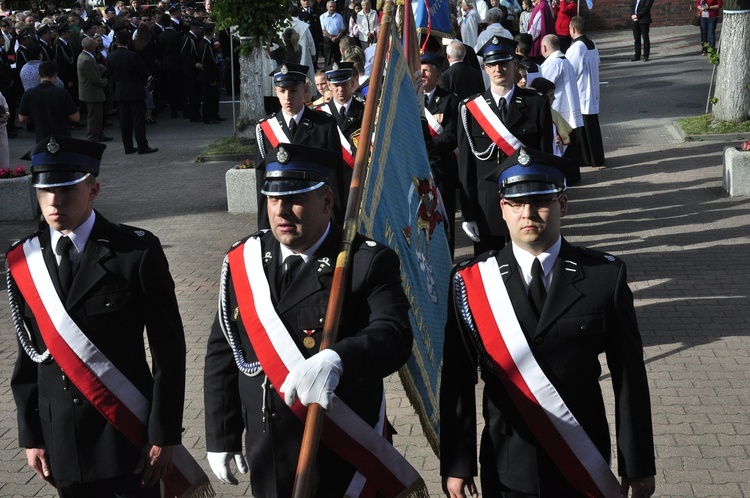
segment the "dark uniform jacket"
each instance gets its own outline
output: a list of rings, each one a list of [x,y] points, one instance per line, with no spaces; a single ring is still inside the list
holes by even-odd
[[[77,69],[76,67],[77,57],[74,52],[70,40],[66,43],[59,40],[55,42],[54,62],[58,70],[58,78],[64,83],[66,87],[69,87],[77,82]]]
[[[203,70],[199,74],[199,79],[203,85],[219,82],[219,71],[214,44],[214,42],[202,37],[198,45],[198,52],[200,56],[200,61],[203,66]]]
[[[341,356],[343,371],[335,394],[372,427],[376,424],[383,391],[383,379],[404,364],[410,355],[413,339],[408,316],[409,306],[401,287],[398,256],[386,246],[357,236],[353,245],[353,257],[337,342],[330,347]],[[291,496],[303,430],[303,426],[273,387],[267,389],[265,423],[262,414],[264,374],[252,377],[239,373],[226,338],[215,320],[208,342],[204,382],[207,451],[212,452],[242,452],[242,431],[247,430],[245,441],[253,496],[260,498],[281,498]],[[275,282],[280,278],[280,245],[270,231],[261,235],[263,262],[277,312],[287,327],[303,355],[310,356],[318,351],[342,230],[332,225],[330,233],[312,258],[299,271],[289,290],[280,298],[277,294]],[[333,453],[321,442],[316,466],[312,473],[313,496],[320,498],[342,497],[354,473],[354,468]],[[237,305],[229,275],[231,321],[241,342],[245,360],[252,363],[257,359],[241,321],[234,311]],[[314,330],[315,347],[308,349],[302,343],[306,330]]]
[[[148,442],[158,445],[173,445],[181,442],[185,376],[185,344],[182,324],[167,261],[157,238],[145,230],[112,224],[97,212],[95,224],[84,250],[65,307],[70,316],[96,346],[152,403],[148,423]],[[54,478],[69,481],[90,482],[133,473],[142,452],[107,422],[63,373],[55,360],[36,365],[20,347],[11,383],[18,414],[20,447],[47,449]],[[50,229],[45,229],[39,234],[43,255],[54,285],[61,295],[54,250],[50,245]],[[33,341],[40,352],[46,349],[31,310],[22,304],[25,320],[33,336]],[[147,362],[143,334],[145,325],[152,363]]]
[[[263,120],[276,119],[293,144],[323,148],[338,152],[341,152],[341,144],[335,120],[324,113],[314,111],[305,107],[295,134],[292,138],[288,128],[288,119],[281,110]],[[256,150],[256,175],[258,195],[258,228],[269,228],[267,213],[266,197],[260,193],[264,182],[265,167],[263,159],[268,151],[273,149],[267,137],[261,131],[262,135],[259,139],[259,144]],[[343,221],[343,214],[346,204],[347,196],[341,186],[345,185],[347,194],[349,185],[344,183],[343,174],[343,167],[334,168],[334,177],[332,186],[335,198],[334,205],[334,219]],[[260,144],[262,138],[262,150]]]
[[[617,457],[620,475],[631,478],[655,475],[655,469],[649,393],[643,359],[642,343],[635,316],[632,293],[627,285],[625,264],[613,256],[584,248],[573,247],[563,239],[542,315],[538,321],[528,300],[521,272],[510,245],[499,252],[489,251],[466,263],[472,265],[496,256],[517,317],[536,360],[580,424],[607,461],[610,456],[610,437],[599,381],[601,370],[598,355],[605,352],[615,394]],[[461,318],[456,319],[460,307],[450,306],[445,338],[441,396],[441,476],[467,477],[477,474],[475,385],[477,361],[481,368],[481,376],[485,383],[483,414],[486,426],[483,434],[479,462],[482,468],[484,496],[500,496],[495,490],[485,487],[485,483],[501,482],[513,489],[528,493],[537,493],[537,478],[547,478],[556,471],[508,396],[498,376],[484,358]],[[547,496],[569,496],[562,493],[552,493]]]
[[[486,88],[484,82],[481,70],[473,67],[462,61],[454,64],[442,72],[439,84],[442,87],[456,94],[460,100],[462,100],[472,95],[483,92]]]
[[[157,51],[158,57],[161,63],[162,71],[167,72],[175,72],[180,70],[181,64],[181,56],[180,51],[182,47],[182,38],[174,27],[166,28],[163,33],[159,35],[157,42]]]
[[[197,48],[199,41],[198,37],[190,30],[184,37],[180,51],[182,60],[182,71],[185,76],[192,79],[197,79],[199,69],[194,66],[201,61]]]
[[[442,134],[432,137],[432,142],[440,157],[439,170],[433,170],[436,183],[441,190],[445,185],[455,190],[458,185],[458,175],[455,152],[457,145],[458,110],[459,101],[456,95],[440,86],[437,86],[429,103],[427,109],[440,124],[444,130]]]
[[[638,19],[638,24],[650,24],[652,21],[651,13],[650,13],[654,0],[642,0],[637,3],[637,12],[636,9],[636,0],[631,0],[630,6],[630,10],[631,16],[634,12]]]
[[[120,47],[111,53],[108,59],[109,74],[111,74],[115,81],[115,87],[113,99],[116,101],[140,101],[145,99],[146,95],[145,86],[149,75],[149,71],[143,58],[139,56],[136,52],[125,47]]]
[[[488,149],[493,142],[468,110],[466,110],[466,127],[462,123],[462,109],[467,101],[463,101],[459,110],[458,141],[459,151],[459,175],[462,200],[467,199],[466,205],[462,205],[462,212],[465,220],[477,222],[479,229],[479,235],[488,234],[495,236],[505,236],[505,229],[499,204],[498,185],[485,179],[507,156],[496,147],[494,153],[484,160],[478,159],[472,151],[469,142],[480,154]],[[509,131],[527,147],[551,153],[552,145],[552,124],[550,106],[547,98],[530,89],[524,89],[516,86],[507,113],[505,124]],[[500,113],[490,89],[481,94],[489,106],[499,117]]]

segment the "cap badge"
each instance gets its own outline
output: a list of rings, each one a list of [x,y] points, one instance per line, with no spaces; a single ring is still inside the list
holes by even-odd
[[[289,160],[289,156],[288,152],[282,147],[279,147],[277,154],[277,161],[282,164],[286,164]]]
[[[499,44],[500,42],[499,38],[495,36],[495,37],[492,38],[492,44],[495,45]]]
[[[605,254],[604,257],[607,260],[611,262],[613,262],[617,259],[615,257],[609,254]]]
[[[531,163],[531,159],[530,157],[524,148],[521,148],[519,152],[518,161],[520,165],[526,166]]]
[[[47,148],[48,152],[52,154],[56,154],[60,150],[60,146],[59,145],[54,138],[51,138],[49,143],[47,144]]]
[[[145,236],[145,231],[141,230],[135,230],[134,233],[136,236],[141,237]]]
[[[339,69],[339,67],[337,63],[334,63],[332,67],[333,72],[334,71],[338,71]]]
[[[287,66],[284,64],[283,64],[280,69],[281,74],[285,74],[284,75],[288,74],[289,70]]]

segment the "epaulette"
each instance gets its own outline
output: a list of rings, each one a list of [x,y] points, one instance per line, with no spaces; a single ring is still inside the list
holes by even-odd
[[[233,243],[227,252],[230,252],[243,244],[251,238],[258,238],[262,237],[265,233],[269,231],[269,229],[261,229]]]
[[[118,223],[114,225],[120,233],[138,239],[142,239],[148,236],[153,236],[152,233],[144,229],[128,225]]]
[[[575,248],[584,255],[600,261],[602,260],[606,261],[610,263],[614,263],[620,261],[619,258],[607,253],[586,247],[580,246]]]
[[[482,95],[482,93],[477,93],[466,98],[461,101],[461,104],[465,104],[474,99],[478,96]]]
[[[41,234],[43,230],[39,229],[37,231],[32,234],[26,236],[11,243],[11,244],[6,252],[6,253],[9,252],[16,247],[21,244],[25,243],[26,241],[31,239]]]
[[[353,96],[354,99],[360,102],[364,103],[365,101],[364,97],[360,94],[358,93],[354,93]]]

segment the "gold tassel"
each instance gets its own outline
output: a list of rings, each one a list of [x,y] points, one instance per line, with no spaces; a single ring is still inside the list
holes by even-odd
[[[212,486],[208,477],[204,475],[183,494],[181,498],[214,498],[216,494]]]

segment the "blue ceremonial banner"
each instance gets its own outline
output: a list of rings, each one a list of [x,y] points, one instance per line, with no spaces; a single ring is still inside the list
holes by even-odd
[[[411,3],[416,23],[417,31],[420,34],[430,34],[434,36],[447,37],[453,38],[453,29],[450,17],[450,6],[448,0],[412,0]]]
[[[445,231],[440,197],[432,179],[414,86],[401,44],[393,30],[387,61],[373,139],[370,167],[363,185],[364,194],[360,214],[360,232],[391,247],[400,256],[403,287],[411,305],[411,321],[415,339],[412,356],[400,373],[408,396],[420,418],[425,433],[437,454],[439,427],[439,375],[443,354],[443,339],[447,310],[448,286],[452,264]]]

